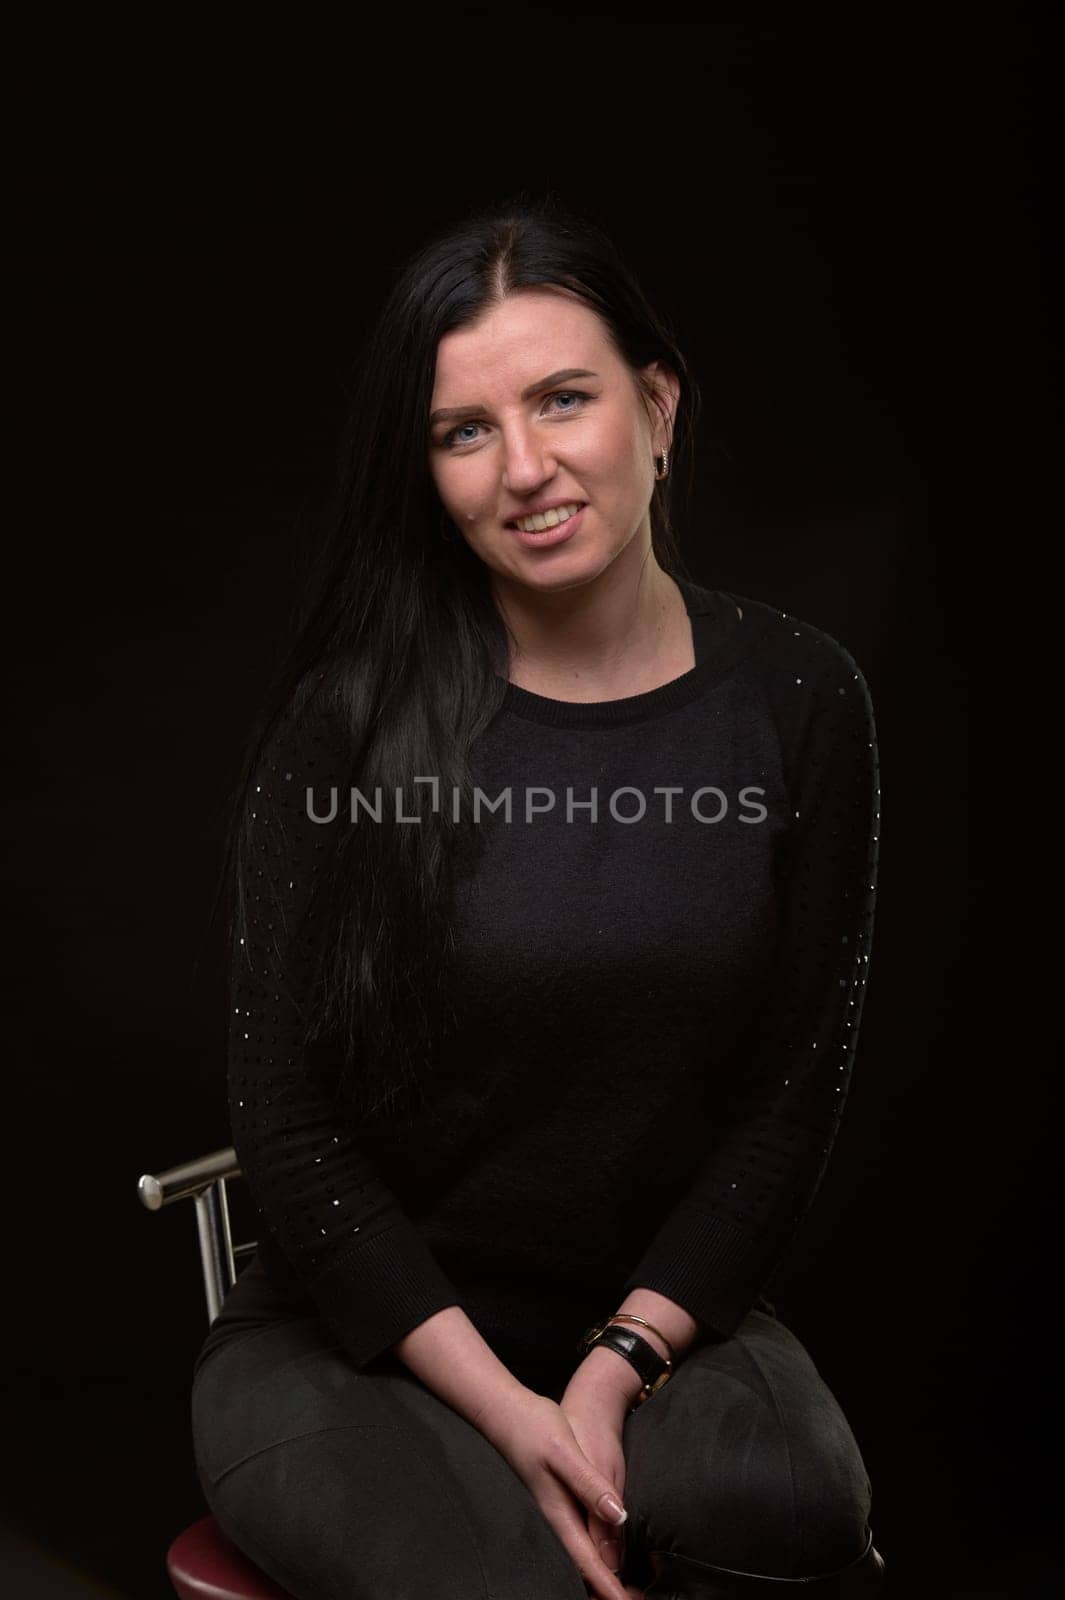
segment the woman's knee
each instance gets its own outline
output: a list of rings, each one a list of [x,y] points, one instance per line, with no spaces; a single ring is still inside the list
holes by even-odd
[[[408,1600],[412,1595],[441,1600],[585,1600],[580,1576],[535,1502],[501,1457],[434,1452],[406,1430],[387,1427],[370,1430],[339,1428],[287,1441],[239,1465],[210,1486],[209,1504],[221,1527],[255,1564],[301,1600]]]
[[[412,1594],[442,1600],[583,1600],[584,1588],[576,1568],[524,1484],[484,1436],[404,1371],[356,1375],[339,1354],[294,1331],[249,1342],[206,1363],[194,1384],[194,1443],[201,1488],[221,1528],[250,1559],[300,1600],[343,1594],[349,1600],[404,1600]]]
[[[781,1423],[780,1456],[786,1456],[791,1500],[794,1508],[792,1545],[788,1555],[792,1576],[835,1571],[856,1559],[866,1547],[871,1509],[871,1487],[866,1468],[851,1429],[832,1394],[825,1388],[818,1400],[797,1416]]]
[[[627,1498],[637,1511],[650,1548],[673,1550],[713,1564],[785,1578],[836,1570],[860,1554],[866,1542],[871,1488],[857,1444],[839,1406],[794,1336],[756,1324],[745,1324],[740,1337],[698,1352],[686,1374],[683,1369],[632,1421],[627,1447]]]

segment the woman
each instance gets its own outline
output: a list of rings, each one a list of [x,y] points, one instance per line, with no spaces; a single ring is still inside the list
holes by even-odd
[[[807,1352],[761,1295],[815,1194],[843,1108],[860,1021],[872,929],[877,849],[877,743],[867,687],[851,656],[832,638],[763,602],[704,588],[682,574],[666,505],[675,462],[690,444],[699,396],[679,349],[600,230],[552,204],[522,201],[454,228],[411,260],[389,296],[360,372],[331,535],[248,763],[232,854],[235,917],[229,1082],[233,1140],[259,1214],[258,1251],[228,1296],[196,1363],[192,1400],[197,1471],[212,1511],[236,1543],[295,1596],[527,1600],[767,1593],[873,1593],[882,1568],[869,1531],[870,1485],[853,1433]]]

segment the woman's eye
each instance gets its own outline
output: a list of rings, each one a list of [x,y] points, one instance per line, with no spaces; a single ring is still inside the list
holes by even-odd
[[[554,391],[545,397],[545,401],[565,400],[578,403],[564,405],[560,409],[562,415],[581,409],[581,404],[592,397],[581,391]],[[481,424],[473,422],[466,422],[449,431],[440,442],[444,448],[475,442],[475,437],[468,436],[462,437],[464,430],[478,428]]]

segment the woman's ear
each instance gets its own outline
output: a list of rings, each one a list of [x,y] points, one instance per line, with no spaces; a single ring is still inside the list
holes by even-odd
[[[680,394],[680,382],[675,373],[661,360],[655,360],[642,369],[646,381],[651,386],[658,415],[653,432],[655,453],[671,448],[675,420]]]

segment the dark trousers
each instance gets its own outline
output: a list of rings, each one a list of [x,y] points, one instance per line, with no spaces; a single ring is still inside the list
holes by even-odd
[[[359,1373],[317,1315],[292,1314],[253,1257],[227,1298],[193,1370],[191,1405],[196,1470],[209,1507],[230,1539],[298,1600],[586,1600],[585,1583],[521,1478],[487,1440],[389,1353]],[[784,1579],[835,1572],[858,1559],[869,1540],[870,1484],[852,1429],[802,1344],[776,1317],[753,1309],[732,1339],[695,1347],[665,1386],[624,1422],[624,1581],[643,1587],[654,1578],[651,1551],[673,1552],[722,1567]],[[563,1371],[515,1374],[538,1392],[560,1399],[573,1364]]]

